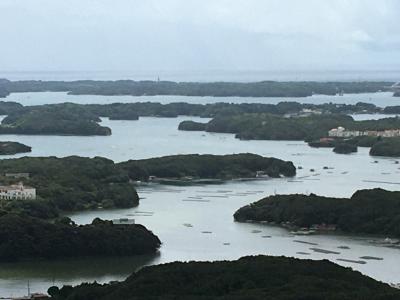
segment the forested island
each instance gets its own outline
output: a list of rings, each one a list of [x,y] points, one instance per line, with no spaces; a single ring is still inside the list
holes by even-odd
[[[281,257],[260,256],[244,257],[235,261],[199,262],[178,262],[146,267],[133,274],[124,281],[101,285],[96,283],[89,284],[85,283],[75,287],[65,286],[60,289],[56,287],[49,288],[48,293],[56,300],[132,300],[147,299],[158,300],[165,299],[188,300],[192,299],[201,300],[219,299],[224,300],[232,299],[239,300],[293,300],[304,299],[327,300],[352,300],[356,299],[383,300],[394,300],[400,298],[400,291],[393,288],[386,284],[374,280],[356,271],[335,264],[326,260],[318,261]]]
[[[0,110],[2,109],[8,116],[3,119],[0,128],[0,134],[18,134],[43,135],[111,135],[111,129],[97,124],[100,120],[98,116],[73,104],[65,104],[62,106],[54,106],[50,105],[26,107],[12,106],[5,107],[4,105],[0,105]]]
[[[357,147],[358,146],[343,142],[339,142],[341,143],[337,143],[333,149],[333,152],[340,154],[348,154],[353,153],[358,151]]]
[[[228,180],[238,178],[255,178],[259,175],[274,177],[279,177],[283,176],[288,177],[295,176],[296,170],[292,162],[284,161],[274,158],[263,157],[255,154],[245,153],[247,154],[219,155],[201,155],[197,154],[187,155],[178,155],[139,160],[130,160],[117,165],[121,167],[127,171],[130,178],[134,180],[148,180],[149,176],[167,178],[184,179],[188,177],[202,179],[219,179]]]
[[[319,196],[314,194],[306,195],[299,194],[285,195],[276,195],[267,197],[261,200],[241,208],[234,213],[234,219],[241,222],[248,221],[265,222],[269,222],[277,224],[283,224],[290,227],[311,228],[328,225],[346,233],[380,235],[385,236],[400,237],[400,191],[393,192],[380,189],[373,189],[369,190],[360,190],[356,192],[349,198],[336,198]]]
[[[15,183],[20,181],[29,186],[35,187],[38,196],[36,200],[24,200],[0,201],[0,208],[8,212],[22,213],[41,218],[54,218],[64,211],[74,211],[101,208],[127,208],[139,205],[139,198],[132,181],[148,181],[150,177],[189,181],[203,178],[224,180],[243,177],[255,178],[259,174],[274,177],[296,175],[296,170],[292,163],[273,158],[268,158],[250,154],[222,155],[179,155],[141,160],[133,160],[116,164],[111,160],[99,157],[89,158],[73,156],[64,158],[48,157],[27,157],[16,159],[0,160],[0,181],[3,185]],[[16,174],[15,177],[5,175],[7,173]],[[29,174],[22,177],[17,174]]]
[[[134,96],[153,95],[171,95],[194,96],[212,96],[269,97],[301,97],[312,96],[313,94],[334,95],[344,93],[373,93],[386,90],[395,83],[391,82],[315,82],[311,81],[297,82],[298,81],[288,82],[266,81],[245,83],[235,82],[183,82],[161,81],[138,81],[128,80],[106,81],[81,80],[77,81],[11,81],[4,79],[0,79],[0,90],[3,97],[11,93],[24,92],[43,92],[47,91],[58,92],[66,92],[76,95],[130,95]]]
[[[340,114],[314,114],[302,117],[287,117],[264,113],[244,113],[246,114],[228,115],[219,115],[215,117],[210,121],[206,123],[201,123],[189,121],[182,121],[177,129],[182,130],[200,130],[208,132],[227,133],[235,134],[236,138],[247,140],[293,140],[314,141],[320,138],[328,136],[328,130],[342,126],[349,130],[358,130],[362,131],[371,130],[375,130],[379,131],[387,129],[395,129],[400,128],[400,118],[395,117],[376,120],[355,121],[351,116]]]
[[[28,146],[18,142],[4,141],[0,141],[0,155],[11,155],[19,153],[24,153],[31,152],[32,148]]]
[[[158,237],[141,225],[116,225],[111,221],[104,221],[100,219],[95,219],[91,224],[83,225],[75,225],[70,219],[65,217],[50,223],[41,219],[29,217],[25,215],[11,214],[5,214],[0,217],[0,261],[15,261],[24,259],[48,259],[72,257],[87,256],[127,256],[153,253],[157,251],[161,243]]]

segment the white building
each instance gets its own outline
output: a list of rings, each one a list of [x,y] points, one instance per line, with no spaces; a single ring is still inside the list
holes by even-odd
[[[329,130],[328,135],[330,137],[339,137],[343,138],[354,137],[364,136],[383,137],[400,137],[400,129],[387,130],[381,131],[364,131],[350,130],[346,130],[343,127],[340,127]]]
[[[24,186],[22,183],[20,183],[16,185],[4,186],[0,186],[0,199],[7,200],[20,199],[24,200],[31,199],[36,199],[36,189],[31,187]]]

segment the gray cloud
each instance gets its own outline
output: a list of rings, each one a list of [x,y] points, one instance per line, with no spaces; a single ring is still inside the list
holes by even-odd
[[[399,66],[400,56],[400,1],[392,0],[308,0],[304,1],[286,0],[113,0],[0,0],[0,36],[2,41],[0,49],[0,69],[5,70],[201,70],[214,69],[237,70],[289,69],[294,68],[310,69],[365,68],[393,68]]]

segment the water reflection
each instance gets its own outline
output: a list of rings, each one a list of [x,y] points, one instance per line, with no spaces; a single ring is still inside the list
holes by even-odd
[[[146,265],[157,263],[159,257],[159,253],[152,255],[146,255],[131,257],[109,257],[68,259],[49,261],[29,261],[13,263],[0,263],[0,296],[6,297],[27,294],[27,289],[28,281],[32,291],[45,291],[52,285],[56,285],[61,286],[65,284],[75,285],[84,282],[92,282],[95,280],[100,283],[104,283],[114,280],[122,280],[136,270]]]

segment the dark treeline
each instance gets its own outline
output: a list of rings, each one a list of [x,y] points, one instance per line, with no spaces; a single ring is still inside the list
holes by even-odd
[[[123,282],[101,285],[96,283],[90,284],[82,284],[74,288],[66,286],[60,289],[56,287],[50,287],[48,291],[54,300],[142,300],[146,299],[159,300],[246,300],[297,300],[301,299],[326,300],[353,300],[357,299],[382,300],[394,300],[400,298],[400,291],[392,288],[388,285],[374,280],[352,269],[342,267],[326,260],[316,261],[282,257],[258,256],[254,257],[245,257],[235,261],[172,263],[161,265],[146,267],[133,274]]]
[[[267,158],[251,154],[223,155],[180,155],[142,160],[130,161],[116,164],[111,160],[99,157],[93,158],[87,158],[74,156],[62,158],[50,157],[27,157],[16,159],[0,160],[0,182],[5,185],[21,181],[25,184],[36,188],[38,197],[36,200],[11,200],[0,201],[0,207],[7,212],[23,213],[42,218],[49,218],[56,217],[60,211],[72,211],[99,208],[125,208],[139,205],[139,197],[131,181],[136,180],[147,181],[150,176],[169,178],[181,178],[185,177],[227,179],[243,177],[255,177],[257,171],[263,171],[272,177],[285,176],[295,176],[296,170],[292,163],[273,158]],[[19,178],[5,177],[4,173],[29,173],[29,178]]]
[[[394,82],[285,82],[267,81],[247,83],[229,82],[212,82],[208,83],[192,82],[148,81],[135,81],[129,80],[107,81],[94,81],[90,80],[72,81],[9,81],[4,79],[0,81],[0,91],[4,94],[19,92],[42,92],[46,91],[61,92],[66,92],[77,95],[81,94],[96,95],[132,95],[136,96],[149,95],[172,95],[195,96],[230,96],[263,97],[303,97],[310,96],[314,94],[335,95],[339,93],[361,93],[376,92],[384,90]]]
[[[0,155],[14,155],[12,154],[22,153],[31,152],[31,147],[28,146],[21,143],[8,141],[1,142],[0,140]]]
[[[196,178],[205,178],[232,179],[242,177],[256,177],[256,172],[261,171],[262,173],[271,177],[292,176],[296,175],[296,169],[292,162],[283,161],[275,158],[268,158],[253,154],[248,154],[222,155],[201,155],[197,154],[189,155],[178,155],[139,160],[132,160],[117,164],[127,171],[130,178],[136,180],[145,180],[151,175],[159,177],[170,178],[181,178],[189,176]]]
[[[353,194],[351,198],[335,198],[318,196],[314,194],[308,195],[295,194],[291,195],[277,195],[268,197],[239,209],[234,215],[235,220],[240,221],[245,221],[250,220],[259,222],[264,221],[278,223],[276,224],[287,223],[299,227],[309,227],[320,224],[332,224],[337,226],[337,229],[344,232],[362,234],[374,234],[388,236],[400,237],[400,192],[393,192],[380,189],[373,189],[371,190],[360,190]]]
[[[122,256],[146,254],[156,252],[161,243],[158,237],[141,225],[115,225],[110,221],[103,221],[99,219],[95,219],[91,224],[79,226],[75,224],[68,218],[64,217],[51,223],[40,219],[14,214],[5,214],[0,217],[0,261],[14,261],[24,259],[49,259],[61,257],[94,256]]]
[[[207,123],[201,123],[190,121],[182,121],[177,129],[184,130],[198,130],[210,132],[227,133],[231,133],[235,134],[237,138],[248,140],[298,140],[313,141],[322,137],[326,137],[330,129],[342,126],[349,130],[375,130],[396,129],[400,128],[400,118],[396,117],[376,120],[355,121],[352,117],[346,115],[330,114],[324,114],[320,115],[316,114],[308,116],[287,118],[282,116],[260,113],[247,113],[249,114],[217,116]]]
[[[15,102],[8,102],[0,101],[0,115],[12,115],[17,116],[35,111],[68,112],[78,114],[83,118],[95,121],[98,121],[98,117],[104,117],[125,119],[135,119],[141,116],[175,117],[181,115],[185,115],[205,117],[213,117],[217,115],[230,115],[246,113],[267,113],[281,115],[291,113],[298,113],[304,110],[316,110],[322,113],[344,114],[359,113],[394,113],[391,111],[399,108],[397,106],[382,108],[378,107],[373,104],[359,102],[356,104],[336,104],[332,103],[320,104],[304,104],[296,102],[280,102],[276,104],[252,103],[222,103],[194,104],[182,102],[176,102],[165,104],[154,102],[121,103],[105,104],[78,104],[70,103],[52,104],[32,106],[24,106]]]

